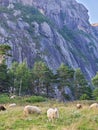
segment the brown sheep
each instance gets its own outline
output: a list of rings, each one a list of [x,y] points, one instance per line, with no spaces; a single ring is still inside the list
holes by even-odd
[[[77,109],[81,109],[82,107],[82,105],[80,104],[78,104],[76,105]]]
[[[7,109],[2,105],[0,105],[0,111],[5,111]]]

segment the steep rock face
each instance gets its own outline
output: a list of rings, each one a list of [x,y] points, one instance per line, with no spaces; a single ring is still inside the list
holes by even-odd
[[[98,54],[97,56],[98,48],[98,37],[97,39],[98,29],[96,28],[91,26],[88,20],[89,18],[87,9],[81,4],[78,3],[74,0],[4,0],[6,1],[2,0],[0,2],[1,11],[0,16],[1,21],[0,22],[0,43],[5,43],[9,44],[12,48],[11,52],[13,57],[8,59],[7,62],[10,67],[12,61],[17,61],[22,62],[24,59],[27,60],[28,65],[31,66],[35,63],[34,62],[41,59],[45,61],[48,65],[48,66],[54,70],[58,68],[61,63],[65,63],[70,65],[71,67],[76,68],[80,67],[87,78],[88,79],[92,78],[98,69]],[[17,2],[22,2],[22,3],[27,6],[20,5],[22,4],[17,4]],[[32,7],[30,7],[26,5],[30,5]],[[35,10],[38,9],[39,11]]]
[[[47,16],[57,24],[57,26],[62,27],[65,25],[71,28],[75,28],[79,27],[78,28],[86,30],[85,26],[86,27],[89,26],[89,22],[88,21],[89,17],[87,13],[88,11],[82,4],[78,4],[75,0],[40,0],[42,1],[38,0],[18,0],[18,2],[22,2],[25,6],[26,4],[30,5],[33,5],[39,9],[43,14]]]

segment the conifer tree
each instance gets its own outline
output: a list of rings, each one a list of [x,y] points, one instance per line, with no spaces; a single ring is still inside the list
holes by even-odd
[[[46,90],[46,94],[48,97],[49,91],[49,90],[51,86],[50,83],[51,85],[51,81],[53,74],[52,72],[44,62],[40,61],[39,62],[35,62],[32,72],[33,74],[33,78],[34,78],[33,82],[35,82],[35,86],[34,86],[36,90],[36,92],[38,95],[41,94],[42,90],[45,94],[44,90],[45,92]]]
[[[9,51],[10,49],[11,51],[11,47],[9,45],[1,44],[0,47],[0,92],[5,92],[6,91],[7,92],[8,91],[9,83],[9,77],[7,72],[8,72],[7,66],[5,60],[6,62],[6,57],[9,56],[10,56]]]

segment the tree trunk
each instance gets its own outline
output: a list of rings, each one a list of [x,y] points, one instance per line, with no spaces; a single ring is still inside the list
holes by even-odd
[[[49,88],[47,84],[46,88],[47,98],[49,95]]]
[[[21,92],[22,86],[22,78],[20,81],[19,92],[19,96],[21,96]]]

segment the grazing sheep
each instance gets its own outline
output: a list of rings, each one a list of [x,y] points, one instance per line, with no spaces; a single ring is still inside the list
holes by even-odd
[[[13,95],[9,98],[12,99],[16,98],[16,95]]]
[[[49,108],[47,111],[47,116],[49,120],[49,121],[53,121],[53,119],[55,119],[59,118],[59,112],[57,108],[53,109],[54,108]]]
[[[94,103],[92,104],[91,104],[89,108],[91,109],[92,108],[98,108],[98,103]]]
[[[81,104],[77,104],[76,106],[78,110],[79,109],[83,107],[82,106]]]
[[[41,110],[36,106],[32,106],[28,105],[24,107],[24,114],[25,116],[29,114],[35,113],[40,114],[41,112]]]
[[[15,107],[16,105],[16,103],[13,103],[8,106],[10,107]]]
[[[0,111],[5,111],[7,109],[2,105],[0,105]]]

